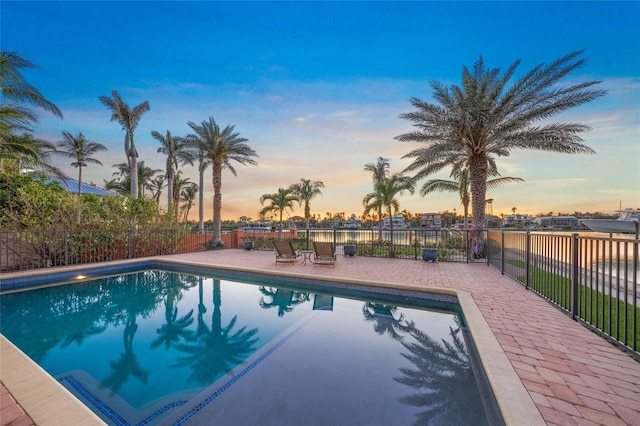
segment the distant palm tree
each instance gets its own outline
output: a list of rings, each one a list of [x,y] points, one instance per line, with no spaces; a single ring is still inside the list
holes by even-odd
[[[213,224],[214,228],[213,245],[222,245],[221,234],[222,187],[222,170],[228,168],[234,175],[238,175],[230,160],[232,160],[244,165],[249,164],[254,165],[258,163],[252,158],[259,156],[247,143],[247,139],[234,132],[235,126],[227,125],[222,131],[215,121],[213,117],[209,117],[209,121],[204,121],[199,125],[192,122],[187,123],[196,134],[189,136],[202,150],[213,166],[213,185],[214,189],[213,212]]]
[[[263,206],[266,200],[271,203],[260,210],[259,215],[264,216],[270,212],[279,214],[279,224],[278,239],[282,240],[283,213],[288,209],[292,212],[294,203],[299,202],[299,198],[295,193],[293,189],[289,188],[285,189],[279,187],[278,192],[271,194],[265,194],[260,197],[260,202]]]
[[[406,191],[413,194],[415,190],[414,184],[411,178],[404,176],[400,173],[395,173],[386,179],[377,183],[374,188],[374,191],[366,195],[363,200],[365,208],[365,215],[369,213],[372,209],[382,207],[386,212],[389,218],[390,228],[390,256],[394,258],[395,252],[393,242],[393,216],[399,209],[399,203],[397,196]]]
[[[198,191],[198,185],[194,183],[190,182],[186,182],[181,186],[180,195],[181,209],[183,213],[183,220],[186,222],[188,219],[189,212],[195,202],[195,198]]]
[[[81,132],[76,136],[67,131],[62,131],[63,140],[57,143],[57,148],[54,153],[74,160],[71,164],[71,166],[78,168],[78,195],[81,195],[82,177],[82,167],[86,167],[88,163],[103,165],[100,161],[90,156],[100,151],[105,151],[108,149],[102,144],[87,140]]]
[[[149,188],[151,191],[151,195],[152,199],[156,202],[156,206],[159,211],[159,207],[160,199],[162,191],[166,186],[166,179],[164,175],[156,176],[149,184]]]
[[[148,101],[143,102],[132,109],[123,101],[118,93],[114,90],[111,98],[104,96],[99,97],[100,102],[108,108],[112,112],[111,121],[116,121],[120,123],[125,133],[125,138],[124,147],[131,173],[131,196],[138,199],[139,183],[138,185],[137,163],[138,153],[134,141],[134,131],[138,124],[142,115],[150,109]]]
[[[512,209],[511,209],[514,215],[516,214],[517,209],[516,207],[512,207]]]
[[[372,172],[372,179],[374,187],[379,183],[387,179],[389,175],[390,159],[382,157],[378,157],[377,162],[375,163],[367,163],[364,167],[364,171]],[[371,206],[378,212],[378,240],[381,241],[382,239],[382,211],[383,205],[378,205],[376,206]]]
[[[161,173],[162,169],[152,169],[146,166],[144,161],[141,161],[136,164],[138,180],[138,187],[137,192],[141,196],[145,196],[145,188],[153,191],[155,184],[153,180],[156,174]],[[130,183],[132,174],[130,168],[127,163],[119,163],[112,166],[118,168],[118,171],[113,173],[114,177],[116,175],[123,177],[126,181]]]
[[[423,196],[436,191],[458,192],[464,213],[464,230],[468,229],[468,209],[471,197],[469,191],[470,183],[470,179],[468,170],[464,169],[458,174],[453,176],[454,180],[448,180],[436,179],[425,182],[420,189],[420,195]],[[488,189],[497,187],[512,182],[524,182],[522,178],[508,177],[498,177],[496,178],[487,180],[486,185]],[[493,172],[492,176],[496,176],[498,172]]]
[[[600,81],[589,81],[570,85],[558,86],[562,79],[584,64],[586,60],[578,58],[583,51],[577,51],[560,58],[547,65],[541,64],[526,73],[510,87],[506,87],[516,71],[520,61],[516,61],[501,75],[499,69],[487,68],[482,57],[476,62],[471,70],[463,67],[462,85],[445,86],[436,82],[430,83],[437,103],[429,103],[414,97],[410,101],[417,111],[399,116],[413,123],[417,130],[397,136],[397,140],[409,142],[422,142],[425,146],[411,151],[402,157],[414,159],[404,172],[415,172],[414,179],[421,179],[448,167],[452,168],[452,176],[464,169],[469,171],[472,202],[473,229],[480,230],[485,228],[484,207],[491,156],[505,157],[513,150],[527,149],[549,151],[561,153],[595,153],[592,149],[583,144],[579,134],[589,130],[588,126],[576,123],[548,123],[549,118],[574,107],[590,102],[604,95],[606,91],[589,89]],[[536,124],[543,120],[548,121],[543,125]]]
[[[199,189],[198,194],[198,204],[199,224],[198,229],[201,234],[204,230],[204,174],[209,165],[211,165],[211,159],[207,158],[204,145],[198,143],[198,139],[193,137],[195,135],[189,135],[186,139],[188,142],[189,148],[194,161],[197,160],[198,164],[199,181],[198,185]]]
[[[325,187],[323,181],[312,181],[308,179],[301,178],[299,182],[290,186],[290,187],[298,197],[300,206],[304,206],[304,215],[306,223],[305,227],[306,231],[306,248],[309,249],[309,224],[311,216],[310,211],[310,202],[316,195],[322,195],[322,191],[321,189]]]
[[[174,185],[174,179],[180,165],[187,164],[193,165],[193,158],[185,138],[172,136],[168,129],[165,136],[155,130],[151,132],[152,137],[162,144],[156,151],[166,155],[165,175],[167,179],[168,195],[167,208],[172,205],[173,196],[175,192]],[[174,207],[174,219],[177,220],[178,212],[178,202],[176,201]]]

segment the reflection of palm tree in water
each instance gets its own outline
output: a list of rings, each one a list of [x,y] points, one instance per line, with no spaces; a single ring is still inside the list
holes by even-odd
[[[156,331],[159,336],[152,342],[150,348],[155,349],[163,343],[166,350],[183,340],[190,340],[193,336],[193,331],[187,329],[188,326],[192,324],[194,320],[192,317],[193,309],[183,316],[178,319],[178,309],[174,304],[182,298],[182,291],[195,285],[185,280],[180,279],[177,274],[170,274],[168,277],[171,281],[166,288],[167,290],[165,300],[165,323]]]
[[[233,333],[232,332],[237,320],[237,316],[233,317],[227,326],[223,328],[220,307],[221,303],[220,280],[213,279],[213,308],[211,328],[207,327],[202,316],[207,311],[202,302],[202,291],[200,291],[200,300],[198,316],[198,325],[194,342],[177,344],[176,347],[187,354],[187,356],[179,358],[176,366],[189,366],[193,372],[190,378],[200,384],[205,386],[210,384],[241,362],[254,350],[253,345],[259,340],[253,337],[258,331],[257,327],[246,332],[246,326]]]
[[[149,373],[141,368],[133,350],[133,344],[134,336],[138,328],[136,321],[136,315],[128,311],[126,324],[124,330],[123,339],[125,351],[117,361],[110,361],[112,373],[102,382],[104,386],[109,388],[115,393],[128,378],[131,375],[146,384]]]
[[[277,307],[277,314],[280,318],[286,313],[291,312],[295,306],[311,300],[309,293],[298,292],[270,287],[261,286],[259,289],[263,295],[271,298],[271,302],[266,302],[264,298],[260,298],[260,307],[264,309],[269,309]]]
[[[397,320],[394,315],[398,311],[396,306],[381,304],[370,302],[366,302],[363,306],[362,310],[365,320],[374,322],[374,330],[381,335],[387,334],[395,340],[402,340],[403,336],[399,334],[399,331],[403,331],[403,325],[404,317],[402,312]]]
[[[401,355],[413,363],[417,369],[399,368],[404,376],[393,378],[398,382],[414,388],[419,392],[400,398],[400,401],[409,405],[426,408],[422,412],[415,414],[418,418],[414,424],[480,425],[487,424],[486,416],[472,369],[468,353],[461,337],[456,330],[450,328],[451,341],[437,341],[416,328],[415,323],[411,322],[406,325],[405,331],[416,340],[411,343],[403,340],[402,344],[409,352]]]

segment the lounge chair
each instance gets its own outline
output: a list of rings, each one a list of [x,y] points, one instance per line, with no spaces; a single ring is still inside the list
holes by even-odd
[[[313,242],[315,254],[312,260],[314,264],[314,266],[318,264],[325,265],[329,265],[334,266],[336,259],[335,246],[330,242]]]
[[[295,260],[301,256],[297,251],[295,251],[290,241],[278,241],[274,240],[273,244],[276,251],[276,263],[280,262],[283,263],[295,263]]]

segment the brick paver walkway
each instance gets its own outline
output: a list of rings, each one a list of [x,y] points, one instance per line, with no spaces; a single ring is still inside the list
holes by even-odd
[[[294,264],[275,264],[274,252],[249,251],[229,249],[225,250],[171,256],[167,258],[212,265],[216,264],[269,271],[282,271],[322,276],[411,284],[421,287],[443,287],[464,290],[470,293],[547,424],[552,425],[640,425],[640,363],[620,351],[508,277],[485,265],[438,262],[434,263],[417,260],[386,259],[358,257],[348,258],[340,256],[334,267]],[[3,386],[2,425],[5,425],[5,391]],[[518,424],[527,424],[526,419],[519,419]]]

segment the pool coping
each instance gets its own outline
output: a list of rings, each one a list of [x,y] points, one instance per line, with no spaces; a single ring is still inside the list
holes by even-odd
[[[545,425],[546,423],[535,404],[497,340],[470,293],[462,290],[439,287],[426,288],[416,285],[393,282],[364,280],[342,277],[321,276],[283,271],[272,271],[254,268],[162,258],[158,260],[148,258],[109,262],[108,267],[116,267],[124,265],[165,264],[174,264],[257,274],[309,279],[323,282],[339,282],[357,286],[363,286],[448,295],[457,297],[467,322],[485,372],[506,425]],[[83,419],[85,424],[106,424],[51,376],[31,360],[2,335],[0,335],[0,357],[2,364],[0,371],[0,379],[27,413],[37,425],[72,423],[79,424],[78,419]],[[32,277],[40,275],[50,275],[52,270],[37,270],[24,273],[3,274],[4,278]],[[91,269],[102,269],[106,266],[80,266],[57,268],[55,272],[62,273]],[[6,368],[9,361],[12,368]]]

